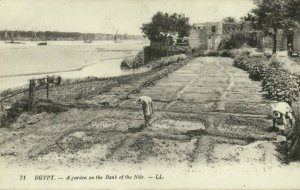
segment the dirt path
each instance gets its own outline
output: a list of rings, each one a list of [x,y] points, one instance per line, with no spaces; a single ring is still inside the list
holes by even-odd
[[[259,83],[251,81],[248,77],[247,73],[232,66],[232,58],[201,57],[194,59],[178,70],[161,79],[153,86],[144,88],[137,94],[128,95],[132,87],[125,84],[115,87],[108,92],[91,98],[87,102],[93,103],[104,100],[114,102],[112,107],[80,109],[75,108],[63,113],[53,114],[42,114],[36,122],[28,122],[20,129],[16,130],[4,128],[0,129],[0,155],[9,166],[15,164],[25,167],[49,168],[68,167],[89,167],[93,168],[114,167],[129,165],[144,167],[151,165],[159,167],[164,166],[168,167],[179,166],[196,168],[206,166],[228,165],[237,164],[280,165],[283,157],[276,149],[276,144],[271,142],[276,134],[266,132],[271,123],[267,116],[270,102],[264,99]],[[140,130],[143,119],[141,108],[134,103],[136,98],[142,95],[147,95],[153,98],[155,112],[151,127]],[[30,120],[33,116],[29,116],[26,121]]]

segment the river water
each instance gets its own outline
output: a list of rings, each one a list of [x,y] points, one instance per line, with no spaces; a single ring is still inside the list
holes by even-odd
[[[24,44],[12,44],[0,42],[0,91],[10,88],[21,86],[28,84],[28,80],[34,78],[44,77],[48,75],[60,75],[63,79],[70,78],[83,78],[88,76],[103,77],[111,77],[143,72],[147,69],[127,70],[121,70],[120,65],[121,61],[126,57],[134,56],[138,51],[142,50],[143,46],[148,46],[148,41],[124,41],[121,43],[115,43],[112,41],[95,41],[92,43],[85,43],[78,41],[49,41],[47,46],[38,46],[36,42],[24,42]]]

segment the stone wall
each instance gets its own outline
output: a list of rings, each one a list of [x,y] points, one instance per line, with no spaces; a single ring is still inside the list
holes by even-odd
[[[295,30],[293,40],[294,50],[295,52],[300,53],[300,30],[296,31]]]

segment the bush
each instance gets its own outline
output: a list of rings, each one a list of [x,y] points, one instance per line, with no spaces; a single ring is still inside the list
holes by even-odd
[[[281,68],[279,64],[273,62],[269,62],[265,59],[261,59],[253,57],[239,57],[234,60],[234,66],[242,69],[248,71],[250,79],[257,80],[261,80],[263,90],[268,92],[268,97],[272,100],[280,101],[284,101],[290,103],[296,100],[299,95],[299,87],[300,77],[299,77],[288,72],[284,71],[279,68]]]
[[[250,57],[239,56],[241,57],[237,57],[234,61],[234,66],[235,66],[246,71],[249,71],[252,65],[251,66],[251,62],[249,58]]]
[[[268,97],[273,100],[281,101],[285,101],[286,102],[291,103],[296,100],[299,95],[299,88],[297,82],[296,77],[290,73],[280,70],[274,68],[270,68],[265,74],[262,79],[263,89],[267,91],[268,93]]]
[[[205,54],[203,55],[208,56],[219,56],[219,52],[216,50],[209,50],[203,53]]]
[[[252,64],[249,64],[250,68],[249,69],[249,77],[253,80],[259,80],[257,81],[261,80],[266,71],[268,70],[270,66],[269,65],[266,61],[256,58],[252,58],[254,59],[250,59],[252,60],[247,62]]]
[[[129,57],[122,60],[121,64],[121,68],[128,69],[136,69],[144,65],[144,55],[143,51],[139,51],[135,57]]]
[[[225,57],[234,57],[234,55],[232,51],[225,49],[220,51],[219,52],[220,56]]]
[[[191,55],[195,57],[204,56],[204,50],[201,48],[192,48],[191,53],[193,54]]]
[[[175,55],[168,57],[164,57],[157,61],[153,63],[152,64],[152,68],[156,68],[169,65],[173,63],[181,61],[187,59],[187,56],[184,54],[178,54],[180,55]]]

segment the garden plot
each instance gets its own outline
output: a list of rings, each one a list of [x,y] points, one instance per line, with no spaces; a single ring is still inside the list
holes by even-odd
[[[78,167],[99,167],[106,160],[111,156],[118,147],[122,146],[122,142],[126,140],[127,136],[121,133],[112,132],[100,133],[80,131],[76,131],[60,139],[54,144],[48,147],[38,154],[35,158],[33,163],[45,167],[66,166],[68,167],[76,165]]]
[[[246,118],[235,116],[229,116],[231,117],[226,117],[222,119],[217,123],[215,123],[208,125],[207,129],[207,133],[212,135],[225,137],[228,138],[235,139],[239,139],[248,141],[259,140],[266,140],[275,139],[276,134],[267,132],[268,126],[269,128],[272,124],[271,120],[269,120],[262,118]]]
[[[145,132],[154,132],[179,135],[183,135],[189,132],[196,131],[205,131],[205,128],[204,123],[200,122],[195,122],[178,120],[164,119],[160,119],[152,123],[151,127],[147,127],[145,130]]]
[[[155,86],[151,88],[151,86],[149,89],[149,87],[142,90],[141,93],[144,94],[150,94],[162,92],[167,93],[165,94],[173,93],[174,96],[176,93],[177,92],[183,87],[179,86],[173,86],[172,85],[165,87]]]
[[[164,79],[163,78],[160,82],[172,83],[173,82],[184,82],[182,83],[186,82],[188,83],[191,79],[196,77],[196,75],[188,75],[176,74],[174,75],[173,75]]]
[[[152,164],[158,166],[171,166],[175,167],[184,166],[186,167],[189,166],[193,156],[195,147],[196,145],[196,139],[193,139],[189,141],[178,141],[174,140],[156,139],[154,137],[153,141],[155,145],[153,149],[154,154],[150,155],[145,162],[145,163]]]
[[[231,93],[227,93],[226,100],[229,101],[237,101],[235,100],[246,102],[262,102],[266,100],[261,96],[263,95],[257,94],[241,94]]]
[[[259,90],[261,89],[261,86],[259,82],[253,82],[245,80],[243,79],[245,78],[236,78],[234,81],[234,86],[237,88],[251,88]]]
[[[3,143],[0,152],[0,156],[8,162],[8,163],[13,164],[26,160],[28,156],[28,153],[40,146],[40,143],[47,142],[50,138],[46,136],[38,134],[30,134],[23,138],[16,138],[10,139],[10,140]]]
[[[173,165],[183,163],[187,163],[191,155],[194,148],[195,140],[187,141],[170,140],[164,139],[159,139],[151,137],[147,135],[133,135],[128,137],[121,148],[116,149],[114,153],[109,159],[120,162],[131,163],[138,163],[149,164],[159,166],[162,164],[165,166],[168,165]]]
[[[141,109],[141,105],[136,103],[136,99],[133,98],[133,99],[128,100],[124,101],[120,104],[119,105],[120,108],[124,108],[127,109],[125,108],[134,109],[138,109],[142,111]],[[164,102],[160,102],[156,100],[153,103],[153,108],[156,112],[156,110],[161,110],[167,105],[169,104]]]
[[[220,87],[200,87],[192,85],[193,86],[191,86],[183,91],[185,92],[183,93],[207,93],[216,94],[220,94],[224,92],[224,89]]]
[[[278,159],[278,154],[275,150],[275,146],[271,143],[265,142],[261,142],[261,144],[256,143],[252,143],[247,145],[233,145],[228,143],[212,144],[210,150],[210,154],[206,157],[206,161],[210,164],[226,165],[239,164],[253,165],[264,164],[270,165],[273,164],[278,164],[280,163]]]
[[[174,93],[176,93],[175,91],[173,92],[155,91],[150,91],[152,92],[148,92],[146,93],[142,92],[138,94],[132,95],[131,98],[136,99],[141,96],[149,96],[151,97],[153,101],[164,102],[171,102],[174,98]]]
[[[217,83],[213,81],[213,77],[212,80],[208,80],[204,81],[201,79],[196,80],[193,84],[193,86],[198,87],[210,87],[214,88],[215,87],[219,87],[224,88],[228,86],[227,79],[224,79],[224,81],[221,81]]]
[[[212,68],[207,69],[207,70],[203,68],[204,69],[200,71],[199,76],[213,76],[211,77],[218,76],[225,76],[226,78],[226,74],[223,73],[225,72],[219,69],[221,68],[210,69]]]
[[[216,109],[216,105],[215,102],[189,102],[175,101],[172,105],[167,108],[164,109],[167,111],[182,112],[186,113],[191,113],[208,112],[213,111]]]
[[[234,113],[241,113],[252,114],[256,114],[267,115],[270,111],[271,113],[271,108],[269,103],[260,103],[240,102],[232,102],[230,101],[225,103],[225,112]]]
[[[235,146],[248,144],[247,143],[247,142],[239,140],[230,140],[225,138],[209,136],[200,136],[202,137],[198,137],[198,138],[194,152],[193,162],[192,164],[193,168],[199,166],[207,165],[208,164],[212,164],[216,163],[216,158],[215,154],[220,152],[215,152],[215,147],[219,144],[228,143],[228,146],[234,146],[234,145],[231,144],[237,144]],[[235,161],[234,159],[230,158],[227,160]],[[222,150],[222,152],[223,152],[227,150]],[[226,156],[229,156],[227,152]]]
[[[219,92],[213,93],[205,93],[201,92],[203,93],[183,93],[179,99],[180,100],[182,100],[184,102],[200,102],[215,101],[219,100],[219,99],[221,95]]]
[[[219,83],[228,83],[229,77],[223,76],[208,76],[204,75],[200,77],[199,78],[197,81],[197,82],[201,82],[199,81],[203,82],[212,83],[210,82]]]
[[[256,88],[243,86],[236,86],[235,84],[231,90],[231,92],[235,92],[246,93],[252,94],[250,93],[258,93],[262,92],[262,90],[260,86]]]

